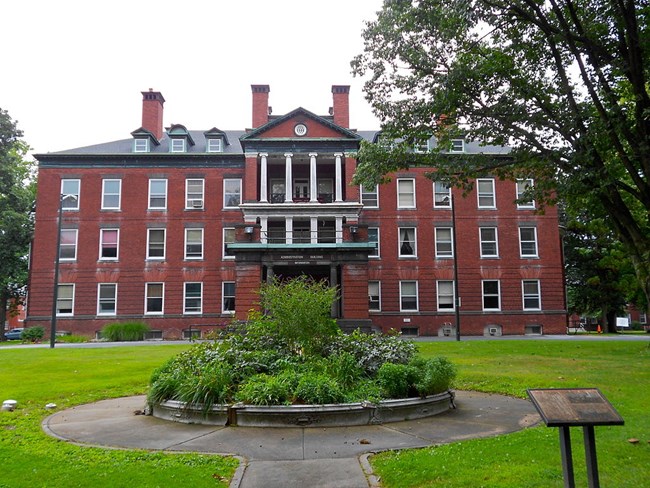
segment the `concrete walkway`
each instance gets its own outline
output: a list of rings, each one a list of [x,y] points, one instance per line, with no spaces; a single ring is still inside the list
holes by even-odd
[[[231,484],[231,488],[303,488],[307,487],[338,488],[365,488],[377,486],[377,480],[372,474],[366,454],[383,450],[422,447],[467,439],[492,436],[516,431],[537,423],[540,419],[531,402],[504,396],[461,391],[456,394],[457,409],[431,418],[372,426],[329,428],[275,428],[221,427],[180,424],[140,415],[145,403],[145,396],[140,396],[101,401],[58,412],[44,420],[43,427],[47,433],[60,439],[84,445],[105,447],[237,455],[241,458],[241,464]]]

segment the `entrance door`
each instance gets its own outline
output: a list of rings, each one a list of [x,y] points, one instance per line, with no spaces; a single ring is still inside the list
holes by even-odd
[[[309,179],[294,179],[294,198],[300,200],[304,200],[309,199]]]

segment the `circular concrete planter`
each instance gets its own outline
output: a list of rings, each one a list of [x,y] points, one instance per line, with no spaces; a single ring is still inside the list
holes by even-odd
[[[273,406],[262,406],[238,404],[232,405],[219,405],[212,407],[206,414],[201,405],[190,405],[176,401],[168,401],[153,405],[152,412],[154,417],[178,422],[208,425],[260,427],[323,427],[368,425],[417,419],[436,415],[454,408],[454,392],[450,390],[446,392],[422,398],[414,398],[387,400],[374,404],[368,402],[344,404]]]

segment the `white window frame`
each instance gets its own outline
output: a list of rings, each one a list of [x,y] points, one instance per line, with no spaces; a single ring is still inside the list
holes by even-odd
[[[417,258],[418,254],[417,249],[417,227],[398,227],[398,258],[407,258],[411,259],[413,258]],[[408,237],[408,232],[413,230],[413,237],[412,241],[413,245],[413,254],[402,254],[402,247],[404,243],[403,238],[403,230],[405,234],[404,237]]]
[[[454,243],[453,242],[453,227],[444,227],[440,226],[434,228],[435,255],[436,259],[451,259],[454,257],[453,252]],[[442,239],[442,231],[448,231],[449,235],[448,239]],[[443,245],[449,247],[449,250],[442,251]]]
[[[183,291],[183,314],[188,315],[198,315],[202,314],[203,296],[203,282],[184,282]],[[188,285],[199,285],[199,294],[198,298],[199,304],[198,310],[194,309],[197,307],[188,307],[188,300],[197,299],[197,297],[192,297],[188,296]]]
[[[145,153],[149,152],[149,139],[147,138],[134,138],[133,152],[138,153]]]
[[[238,208],[242,201],[242,178],[224,178],[223,183],[223,208]],[[229,205],[231,197],[228,195],[234,195],[234,193],[226,191],[229,183],[236,181],[238,185],[238,189],[239,203],[236,205]]]
[[[121,187],[122,179],[112,179],[102,179],[102,197],[101,210],[121,210]],[[118,187],[117,189],[117,193],[111,192],[110,194],[107,190],[106,185],[108,182],[113,183],[117,182]],[[107,197],[113,196],[117,195],[117,205],[113,206],[107,205],[106,201]]]
[[[60,245],[58,250],[59,256],[59,262],[71,262],[76,261],[77,257],[78,243],[78,229],[61,229],[61,240]],[[73,247],[74,251],[74,257],[61,257],[61,250],[65,247]],[[74,244],[73,246],[69,244],[64,244],[63,233],[69,233],[74,234]]]
[[[436,208],[446,209],[450,209],[452,205],[451,190],[451,186],[445,182],[439,181],[433,181],[433,190],[434,198],[433,207]],[[446,204],[444,201],[444,197],[439,202],[438,196],[443,196],[441,195],[446,195]],[[438,187],[438,185],[446,187],[446,193],[442,191]]]
[[[205,181],[203,178],[187,178],[185,182],[185,210],[198,209],[204,209]],[[194,186],[198,183],[200,183],[200,192],[195,188],[190,189],[190,185]]]
[[[531,178],[527,178],[523,179],[516,179],[516,199],[519,200],[526,191],[534,186],[534,180]],[[536,204],[535,200],[531,200],[523,203],[517,203],[517,209],[536,209]]]
[[[464,153],[465,151],[465,141],[466,140],[457,138],[451,140],[450,153]]]
[[[478,178],[476,187],[477,199],[478,208],[483,209],[496,209],[496,199],[495,180],[492,178]],[[491,190],[487,191],[481,188],[482,184],[489,184]],[[482,198],[484,200],[489,198],[491,202],[490,204],[486,204],[486,202],[481,203]]]
[[[519,238],[520,258],[539,258],[539,249],[537,235],[537,230],[535,226],[519,226]],[[523,230],[530,230],[531,228],[533,231],[533,239],[528,239],[524,240],[522,233]],[[531,242],[534,247],[534,253],[524,252],[524,246],[529,244],[530,246]]]
[[[76,285],[73,283],[59,283],[57,287],[56,316],[74,316],[75,289]],[[69,313],[62,313],[59,311],[61,308],[59,303],[63,300],[68,300],[71,302],[70,311]],[[72,290],[71,297],[62,297],[61,290],[64,288],[68,288]]]
[[[147,231],[147,255],[146,260],[165,260],[166,256],[166,228],[148,228]],[[162,244],[162,256],[152,256],[151,254],[152,246],[151,248],[152,241],[151,236],[153,231],[162,231],[162,237],[163,235]]]
[[[417,312],[419,309],[419,303],[418,280],[401,280],[399,283],[399,288],[400,312]],[[415,297],[415,309],[404,309],[403,299],[406,297]],[[404,294],[403,286],[407,284],[411,284],[415,284],[415,295],[408,295]]]
[[[379,312],[382,310],[381,303],[381,281],[377,280],[368,280],[368,289],[369,303],[368,308],[369,312]],[[372,299],[373,296],[377,296],[376,304],[377,302],[377,308],[372,308],[370,303],[374,303]],[[376,285],[376,294],[374,295],[371,292],[371,285],[374,286]]]
[[[500,284],[500,280],[481,280],[482,302],[482,311],[501,311],[501,301]],[[495,294],[491,293],[486,295],[485,285],[488,283],[497,283],[497,293]],[[485,306],[485,302],[486,298],[494,297],[496,296],[498,303],[497,308],[487,307]]]
[[[497,226],[486,226],[484,227],[479,227],[479,242],[480,258],[499,258],[498,230]],[[483,230],[494,230],[494,240],[484,239]],[[484,251],[484,244],[488,245],[494,243],[495,253],[493,254],[489,254]]]
[[[380,228],[378,227],[368,227],[368,241],[369,243],[374,242],[370,240],[370,233],[371,229],[377,230],[376,231],[377,235],[376,246],[376,250],[373,254],[369,254],[368,257],[371,258],[380,258],[381,253],[380,246]]]
[[[236,281],[223,281],[222,284],[222,314],[235,314],[236,308]],[[225,303],[227,298],[232,298],[233,302],[234,308],[231,310],[226,309]],[[233,295],[226,295],[226,285],[233,285]]]
[[[529,280],[522,280],[522,309],[525,310],[537,311],[541,310],[541,289],[540,280],[536,279],[531,279]],[[526,292],[526,284],[531,284],[534,283],[536,287],[535,293]],[[526,301],[533,299],[537,301],[537,305],[533,307],[526,305]]]
[[[119,251],[120,233],[119,229],[115,228],[107,228],[103,229],[100,229],[99,250],[99,261],[117,261],[119,258]],[[110,256],[106,257],[102,255],[105,247],[105,236],[104,238],[106,232],[116,232],[116,237],[115,256]],[[105,249],[109,249],[108,247]]]
[[[213,138],[208,138],[206,142],[206,152],[213,153],[219,153],[223,152],[223,142],[222,138],[212,137]]]
[[[189,227],[185,228],[184,255],[184,260],[202,260],[204,257],[204,229],[202,228]],[[194,251],[189,253],[189,246],[197,246],[200,245],[200,253]],[[200,242],[194,238],[190,241],[190,234],[196,234],[200,236]]]
[[[170,141],[170,152],[175,153],[182,153],[186,152],[186,142],[185,138],[171,138]]]
[[[97,316],[113,316],[117,315],[117,311],[118,283],[98,283],[97,288]],[[112,298],[102,298],[102,287],[113,287],[113,293]],[[114,309],[110,312],[102,312],[102,303],[112,303]]]
[[[414,153],[420,154],[424,154],[429,152],[430,148],[430,143],[429,139],[427,139],[423,141],[419,141],[415,142],[413,149]]]
[[[64,198],[61,204],[62,211],[75,211],[79,210],[80,206],[80,187],[81,179],[61,179],[61,185],[60,198],[70,195],[76,197],[72,199],[68,198]],[[77,187],[71,191],[69,187],[73,185]]]
[[[226,260],[230,260],[235,259],[234,255],[227,254],[226,246],[227,244],[236,242],[235,239],[235,227],[224,227],[222,230],[222,259]],[[226,233],[232,233],[232,240],[226,240]]]
[[[145,315],[164,315],[165,286],[165,282],[145,282],[145,296],[144,311]],[[160,311],[149,311],[149,300],[151,299],[160,300],[161,308],[160,306]],[[160,285],[161,295],[160,297],[156,296],[149,296],[149,289],[150,285]]]
[[[436,280],[436,292],[437,306],[437,310],[442,312],[455,311],[455,305],[456,301],[455,294],[455,284],[453,280]],[[441,294],[441,284],[447,285],[451,285],[451,294]],[[451,307],[445,307],[441,306],[441,299],[446,297],[451,297]]]
[[[414,178],[398,178],[396,182],[397,204],[397,209],[414,209],[417,207],[416,202],[416,187]],[[402,191],[401,186],[402,183],[405,184],[407,183],[410,182],[411,188],[412,191]],[[407,202],[404,202],[404,196],[408,195],[412,195],[412,204],[408,204]]]
[[[148,204],[148,210],[167,210],[168,190],[168,180],[165,178],[149,178]],[[164,193],[152,193],[152,188],[155,183],[164,183]],[[152,206],[152,198],[159,199],[164,199],[164,205],[160,206]]]
[[[379,185],[375,185],[374,191],[367,191],[362,184],[360,187],[360,203],[362,203],[366,209],[374,209],[379,208]],[[372,203],[366,203],[367,200]]]

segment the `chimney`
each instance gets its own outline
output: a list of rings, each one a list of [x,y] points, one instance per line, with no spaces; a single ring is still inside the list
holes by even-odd
[[[270,108],[268,102],[270,89],[269,85],[251,85],[252,91],[252,127],[256,128],[268,123],[268,119]]]
[[[155,92],[151,87],[148,92],[141,92],[143,96],[142,117],[142,127],[153,133],[157,140],[161,139],[163,135],[163,107],[165,100],[160,92]]]
[[[345,128],[349,128],[349,97],[350,85],[332,85],[333,101],[332,113],[334,125],[335,124]]]

